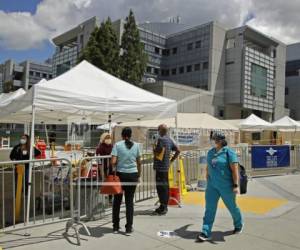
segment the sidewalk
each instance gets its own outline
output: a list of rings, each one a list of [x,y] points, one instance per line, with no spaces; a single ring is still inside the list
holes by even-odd
[[[277,249],[283,250],[292,249],[300,249],[300,175],[281,176],[253,179],[249,184],[249,194],[238,198],[245,220],[245,229],[242,235],[231,235],[232,223],[230,216],[226,209],[220,204],[214,228],[213,241],[204,243],[195,243],[195,239],[201,226],[203,213],[203,194],[196,192],[189,193],[184,199],[184,206],[180,208],[170,208],[167,216],[156,217],[150,215],[154,206],[155,200],[150,200],[136,205],[136,215],[134,221],[135,233],[130,237],[123,234],[113,235],[111,229],[110,215],[100,221],[87,222],[92,235],[87,237],[81,229],[81,247],[76,246],[76,239],[71,236],[64,235],[64,223],[37,228],[30,230],[31,236],[27,238],[17,234],[0,236],[0,247],[29,250],[68,249],[126,249],[130,250],[141,249],[157,249],[161,250],[184,249],[239,249],[243,250],[254,249],[260,250]],[[165,230],[174,231],[178,235],[174,238],[162,238],[157,236],[157,232]],[[121,224],[124,230],[124,219]]]

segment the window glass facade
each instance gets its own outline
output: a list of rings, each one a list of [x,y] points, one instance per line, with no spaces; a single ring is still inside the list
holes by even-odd
[[[267,69],[263,67],[253,63],[251,66],[251,89],[250,91],[253,96],[266,98],[267,94]]]

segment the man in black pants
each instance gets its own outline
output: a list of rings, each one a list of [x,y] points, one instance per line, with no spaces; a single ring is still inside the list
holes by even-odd
[[[155,210],[155,214],[160,215],[165,215],[168,211],[169,189],[168,171],[169,171],[170,162],[172,162],[177,158],[180,153],[179,149],[175,143],[168,135],[168,130],[167,125],[163,124],[158,127],[159,137],[155,146],[154,147],[154,168],[156,172],[156,183],[158,198],[159,196],[160,206]],[[170,156],[172,151],[176,153],[173,156],[170,160]]]

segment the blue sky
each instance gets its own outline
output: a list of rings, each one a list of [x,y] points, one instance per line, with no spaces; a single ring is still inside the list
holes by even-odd
[[[48,58],[52,56],[54,49],[53,45],[49,41],[45,41],[41,47],[35,49],[19,50],[7,49],[0,46],[0,63],[6,60],[11,58],[18,62],[29,59],[30,60],[43,62]],[[35,13],[37,5],[42,1],[40,0],[0,0],[0,10],[10,13],[11,12],[29,12],[33,14]]]

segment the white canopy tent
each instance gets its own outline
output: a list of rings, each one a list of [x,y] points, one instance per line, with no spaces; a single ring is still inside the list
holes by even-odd
[[[198,129],[219,130],[225,130],[238,131],[238,128],[234,126],[216,118],[206,113],[177,113],[177,124],[178,128],[191,128]],[[176,127],[175,120],[174,118],[167,118],[165,119],[159,119],[144,121],[136,121],[132,122],[122,123],[116,126],[136,126],[148,128],[155,128],[161,124],[165,124],[169,127],[174,128]]]
[[[272,125],[272,129],[284,131],[295,131],[300,130],[300,123],[287,116],[285,116],[280,119],[276,121],[275,121],[270,125]]]
[[[8,105],[2,107],[0,113],[1,120],[4,119],[7,121],[19,123],[30,122],[32,119],[32,109],[36,110],[35,123],[41,122],[57,124],[61,123],[65,124],[70,117],[83,118],[89,117],[94,124],[104,123],[108,121],[108,117],[110,114],[113,122],[123,122],[141,119],[151,119],[162,116],[165,117],[175,117],[177,110],[177,106],[176,101],[159,96],[125,82],[99,69],[87,62],[83,61],[75,67],[62,75],[49,81],[44,80],[34,86],[25,94],[20,98],[14,100]]]
[[[267,129],[271,127],[271,123],[268,122],[264,120],[253,114],[250,115],[250,116],[240,122],[239,125],[238,125],[241,130],[253,131],[257,131]]]
[[[83,119],[89,118],[91,122],[95,124],[104,123],[108,121],[121,122],[142,119],[153,119],[161,116],[166,117],[175,117],[177,112],[177,105],[176,101],[159,96],[134,86],[111,75],[97,68],[86,61],[84,61],[60,76],[49,81],[42,80],[40,83],[36,84],[25,94],[18,98],[14,99],[8,104],[1,107],[0,116],[0,121],[15,123],[22,123],[31,122],[31,148],[33,148],[34,142],[34,124],[41,122],[51,124],[67,123],[70,118]],[[30,202],[30,196],[27,203],[27,221],[29,220]],[[32,165],[29,172],[29,184],[31,180]],[[28,193],[30,194],[30,190],[31,186],[29,185]],[[31,153],[31,159],[33,158]]]
[[[27,92],[22,88],[19,89],[13,92],[8,93],[4,93],[0,94],[0,106],[1,108],[6,106],[12,102],[14,100],[24,95]]]

